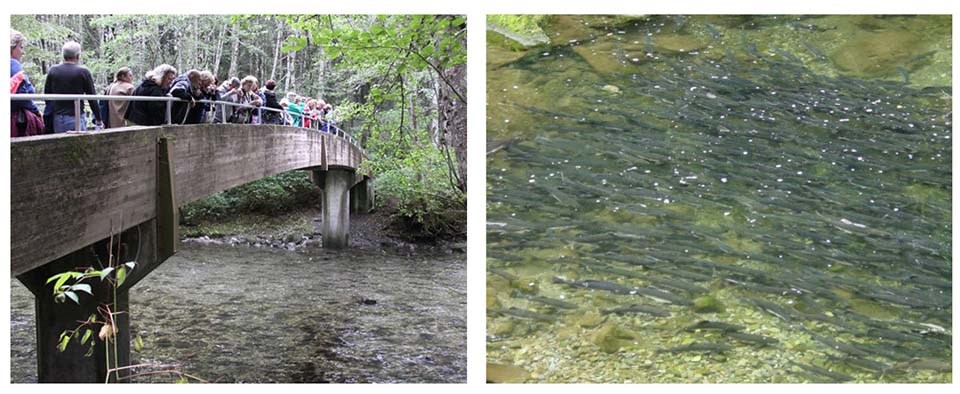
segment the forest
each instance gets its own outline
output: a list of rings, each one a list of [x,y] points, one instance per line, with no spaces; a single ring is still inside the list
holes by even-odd
[[[27,36],[23,65],[34,86],[42,93],[46,70],[61,61],[60,50],[65,41],[73,40],[82,44],[81,63],[92,71],[98,90],[111,83],[113,73],[121,67],[130,67],[137,79],[150,69],[166,62],[182,73],[190,69],[209,70],[220,80],[251,75],[262,81],[276,80],[278,95],[290,92],[321,99],[334,106],[337,123],[360,140],[371,157],[366,163],[376,176],[377,208],[389,214],[396,223],[427,236],[464,235],[466,218],[466,17],[435,15],[12,15],[11,27]],[[283,176],[239,187],[242,197],[263,198],[263,189],[279,190],[280,195],[299,189],[288,182],[303,182],[303,176]],[[231,214],[241,207],[251,207],[249,200],[222,204],[224,197],[215,195],[194,205],[219,214]]]

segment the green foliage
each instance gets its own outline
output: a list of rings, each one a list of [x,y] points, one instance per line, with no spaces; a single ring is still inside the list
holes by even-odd
[[[268,177],[219,193],[214,194],[198,201],[186,205],[183,209],[184,220],[217,219],[236,214],[250,212],[269,214],[279,214],[298,208],[315,204],[320,200],[318,188],[311,181],[309,172],[303,171],[291,171]]]
[[[361,94],[353,102],[340,104],[337,109],[342,124],[349,122],[353,135],[362,135],[371,159],[364,166],[374,174],[378,208],[391,214],[402,233],[416,237],[431,237],[461,234],[465,231],[465,198],[451,181],[453,171],[444,153],[444,145],[431,122],[437,119],[437,87],[447,85],[465,101],[460,87],[445,79],[443,71],[466,62],[466,19],[460,16],[412,15],[376,16],[290,16],[285,19],[296,31],[303,31],[308,39],[287,39],[286,51],[301,51],[313,44],[323,48],[326,56],[332,59],[336,75],[345,76],[338,85]]]
[[[59,52],[64,40],[79,40],[83,47],[82,63],[92,70],[98,88],[106,85],[119,67],[130,66],[137,77],[160,63],[171,64],[181,71],[192,68],[212,70],[220,79],[251,74],[263,80],[276,79],[278,96],[290,91],[320,98],[333,105],[338,124],[363,142],[377,165],[375,174],[388,192],[377,192],[382,199],[396,203],[398,221],[421,223],[426,233],[464,232],[462,228],[443,232],[461,225],[461,216],[448,213],[461,211],[465,202],[453,181],[457,158],[448,163],[438,118],[441,86],[465,104],[466,90],[458,81],[448,81],[444,72],[466,63],[466,17],[449,15],[13,15],[10,26],[23,32],[28,40],[24,64],[37,90],[42,92],[45,68],[60,62]],[[218,219],[235,213],[250,212],[276,214],[314,203],[320,198],[306,173],[298,172],[256,181],[184,206],[184,219]],[[84,161],[83,151],[75,149],[73,160]],[[233,64],[237,75],[226,75]],[[417,182],[400,183],[407,176]],[[234,41],[239,42],[236,54],[232,51]],[[400,191],[402,184],[415,189]],[[429,193],[414,198],[415,192]]]
[[[368,147],[374,160],[366,162],[377,176],[375,186],[379,197],[377,200],[378,208],[385,209],[392,214],[397,224],[403,226],[404,233],[415,237],[436,237],[462,235],[465,228],[465,197],[450,186],[449,176],[442,152],[430,143],[426,131],[412,132],[408,135],[385,132],[381,135],[375,132]]]

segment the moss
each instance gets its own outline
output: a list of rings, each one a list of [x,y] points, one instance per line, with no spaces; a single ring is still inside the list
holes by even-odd
[[[861,33],[835,51],[831,58],[837,67],[853,75],[872,77],[878,77],[894,75],[898,66],[902,66],[913,56],[917,54],[923,49],[920,44],[920,37],[912,32],[902,30],[898,31],[869,32]]]
[[[892,309],[874,301],[862,299],[852,299],[850,308],[854,311],[865,316],[880,320],[892,320],[897,318],[897,313]]]
[[[594,214],[595,219],[605,222],[623,224],[631,224],[643,226],[653,224],[657,222],[657,217],[652,215],[647,215],[634,213],[623,210],[614,211],[609,209],[601,209]]]
[[[949,202],[951,198],[950,192],[946,191],[941,188],[922,184],[913,184],[908,186],[904,187],[903,192],[912,202],[919,204],[927,204],[933,202]]]
[[[752,240],[739,236],[736,232],[730,231],[724,234],[724,241],[730,246],[740,252],[754,254],[762,252],[762,244]]]
[[[91,156],[91,152],[95,149],[96,144],[91,136],[85,135],[79,135],[72,138],[68,138],[63,141],[66,148],[66,158],[71,165],[80,166]]]
[[[693,302],[693,311],[700,313],[719,313],[724,311],[725,309],[724,305],[716,298],[709,295],[696,298]]]

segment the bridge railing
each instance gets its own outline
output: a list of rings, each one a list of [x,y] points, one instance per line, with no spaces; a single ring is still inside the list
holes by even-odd
[[[190,103],[190,101],[170,96],[130,96],[96,95],[48,94],[12,94],[10,100],[19,101],[35,100],[54,101],[72,101],[74,105],[74,118],[77,131],[80,131],[81,120],[85,122],[82,101],[133,101],[166,102],[164,125],[170,125],[174,124],[172,120],[172,106],[174,102]],[[338,126],[318,117],[300,113],[296,113],[283,109],[278,109],[224,101],[212,100],[194,100],[195,103],[212,104],[218,107],[223,111],[224,106],[237,107],[260,111],[279,113],[284,122],[295,117],[306,118],[317,122],[319,130],[319,125],[325,123],[328,129],[326,132],[345,139],[362,150],[358,140]],[[222,116],[222,123],[229,123],[226,116]],[[261,116],[260,124],[264,124]],[[99,111],[99,107],[92,109]]]

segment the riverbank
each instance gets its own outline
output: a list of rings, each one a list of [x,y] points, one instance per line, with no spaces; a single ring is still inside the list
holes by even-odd
[[[322,244],[321,223],[321,210],[310,207],[279,215],[245,214],[229,218],[196,220],[190,223],[181,224],[180,231],[184,243],[210,244],[293,250],[305,248],[320,248]],[[394,231],[390,225],[391,219],[386,213],[376,211],[368,214],[351,214],[349,241],[351,248],[370,250],[383,250],[394,254],[409,255],[420,253],[432,253],[449,254],[466,252],[466,239],[437,239],[426,242],[412,242]]]

